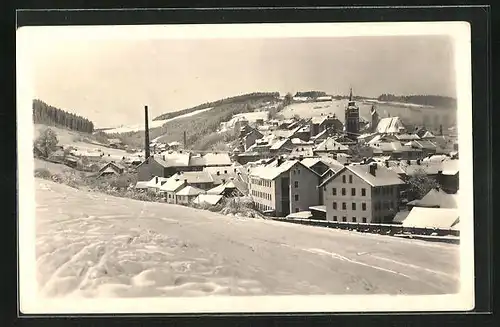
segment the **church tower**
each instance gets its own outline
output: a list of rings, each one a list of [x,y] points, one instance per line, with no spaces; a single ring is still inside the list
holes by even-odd
[[[376,132],[377,127],[379,120],[379,116],[376,110],[375,105],[372,105],[370,112],[371,116],[371,123],[370,128],[372,133]]]
[[[359,107],[357,107],[353,98],[352,89],[351,87],[348,104],[345,110],[345,130],[348,138],[355,141],[359,135]]]

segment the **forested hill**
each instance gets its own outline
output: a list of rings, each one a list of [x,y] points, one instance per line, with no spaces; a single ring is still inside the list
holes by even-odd
[[[89,120],[85,118],[65,111],[55,107],[51,106],[40,100],[36,99],[33,102],[33,119],[35,124],[42,124],[54,126],[59,126],[67,128],[73,130],[82,132],[91,133],[94,131],[94,124]]]
[[[186,114],[199,110],[215,107],[223,105],[235,103],[260,99],[268,97],[270,100],[279,98],[280,95],[279,92],[255,92],[253,93],[245,94],[221,99],[216,101],[211,102],[207,102],[194,107],[174,112],[166,113],[159,116],[152,120],[165,120],[169,119]]]
[[[422,105],[426,105],[438,107],[451,107],[456,108],[456,99],[451,97],[442,96],[436,95],[416,95],[398,96],[391,94],[381,94],[376,100],[383,101],[387,101],[417,104]]]

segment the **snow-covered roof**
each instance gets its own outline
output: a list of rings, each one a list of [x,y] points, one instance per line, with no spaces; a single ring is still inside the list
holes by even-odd
[[[173,178],[181,181],[185,181],[189,184],[199,184],[212,183],[215,181],[214,180],[209,172],[205,171],[189,171],[187,172],[180,172],[172,176]]]
[[[193,196],[201,194],[206,192],[201,189],[188,185],[176,193],[176,195],[181,196]]]
[[[193,156],[192,156],[189,162],[190,167],[191,166],[212,166],[231,165],[232,163],[231,159],[228,153],[207,153],[203,155]]]
[[[212,194],[199,194],[193,201],[193,203],[200,204],[207,203],[205,204],[216,205],[223,199],[223,196],[222,195]]]
[[[169,192],[174,192],[178,190],[184,185],[184,180],[178,180],[175,176],[170,177],[164,184],[159,187],[160,191]]]
[[[155,176],[151,179],[151,180],[146,183],[148,184],[146,184],[148,188],[159,188],[162,184],[168,180],[168,178],[161,177]]]
[[[345,151],[349,149],[348,146],[342,144],[336,141],[333,137],[329,137],[316,146],[315,151]]]
[[[255,176],[263,179],[272,180],[276,178],[283,173],[290,170],[295,165],[301,163],[297,160],[287,160],[283,162],[280,166],[277,166],[277,159],[270,164],[266,166],[258,166],[250,170],[250,176]]]
[[[286,216],[286,218],[307,219],[308,219],[312,217],[312,213],[309,211],[302,211],[300,212],[292,213]]]
[[[458,196],[455,194],[449,194],[445,192],[440,189],[431,189],[422,199],[409,202],[408,204],[419,207],[428,207],[451,208],[458,208]]]
[[[161,153],[159,154],[161,155],[155,155],[154,158],[156,160],[165,167],[182,167],[189,166],[190,157],[190,153],[182,151],[183,152],[171,151],[165,151]]]
[[[327,184],[336,177],[345,169],[350,171],[362,179],[373,187],[393,185],[400,185],[405,183],[399,178],[399,176],[397,173],[387,168],[374,164],[372,165],[376,165],[375,176],[370,173],[370,164],[360,164],[358,165],[354,165],[344,166],[344,168],[338,171],[332,176],[323,182],[322,186]]]
[[[403,222],[403,227],[435,228],[441,228],[446,229],[451,228],[459,222],[459,213],[458,209],[452,208],[434,208],[414,207],[406,218]]]
[[[442,172],[443,175],[456,175],[459,171],[459,160],[457,159],[449,159],[441,162]]]
[[[403,130],[404,131],[405,130],[405,126],[404,125],[399,117],[390,117],[386,118],[382,118],[379,122],[377,126],[376,131],[379,133],[386,133],[390,134],[395,133],[399,133]]]

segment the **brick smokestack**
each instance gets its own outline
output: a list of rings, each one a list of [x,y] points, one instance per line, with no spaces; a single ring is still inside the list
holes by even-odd
[[[186,131],[184,131],[183,136],[183,148],[186,149],[187,143],[186,145],[187,141]]]
[[[146,159],[150,157],[150,144],[149,135],[148,116],[148,106],[145,106],[145,157]]]

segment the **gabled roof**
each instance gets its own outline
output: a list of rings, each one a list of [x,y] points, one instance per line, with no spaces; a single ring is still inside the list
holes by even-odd
[[[110,173],[114,174],[118,174],[116,170],[108,166],[104,170],[100,170],[99,175],[99,176],[105,174]]]
[[[451,228],[459,222],[459,213],[458,209],[450,208],[432,208],[414,207],[410,212],[406,219],[403,222],[403,227],[435,228],[441,228],[446,229]]]
[[[175,175],[171,177],[164,183],[164,184],[159,187],[160,191],[170,192],[174,192],[180,189],[184,184],[184,180],[177,180],[175,176]]]
[[[99,171],[100,171],[104,170],[111,166],[113,166],[117,168],[117,169],[122,171],[125,170],[125,167],[118,163],[113,162],[109,162],[107,163],[101,167]]]
[[[168,178],[161,177],[155,176],[152,179],[146,183],[147,187],[152,188],[159,188],[162,184],[168,180]]]
[[[438,146],[434,143],[428,140],[416,140],[406,143],[405,145],[413,147],[418,147],[416,148],[435,150],[437,147]]]
[[[417,140],[421,138],[416,134],[412,134],[404,133],[402,134],[396,134],[394,137],[398,140]]]
[[[314,151],[346,151],[350,148],[349,147],[338,142],[332,137],[329,137],[315,147]]]
[[[200,166],[231,165],[232,163],[231,159],[229,155],[230,154],[225,153],[207,153],[203,155],[193,156],[191,156],[189,163],[190,166]]]
[[[272,150],[278,150],[282,148],[282,147],[288,143],[289,144],[291,143],[290,139],[286,138],[285,139],[276,141],[275,144],[274,142],[270,148]]]
[[[231,180],[223,184],[217,186],[207,191],[207,194],[214,194],[221,195],[225,193],[226,192],[234,191],[236,190],[243,194],[247,192],[246,191],[244,187],[242,187],[241,182],[239,183],[235,180]]]
[[[360,164],[358,165],[351,165],[345,166],[337,172],[332,176],[323,182],[320,186],[324,186],[334,179],[344,171],[348,170],[355,174],[373,187],[393,185],[400,185],[405,183],[400,179],[398,174],[384,167],[378,166],[375,172],[375,176],[370,173],[370,165]]]
[[[206,192],[198,188],[188,185],[176,193],[176,195],[181,196],[193,196],[205,193]]]
[[[214,181],[211,174],[209,172],[205,171],[190,171],[186,172],[181,172],[174,175],[172,177],[181,181],[185,181],[186,180],[188,184],[196,184],[213,183]]]
[[[320,162],[322,162],[320,158],[318,157],[312,157],[308,158],[305,158],[302,160],[301,161],[302,164],[309,168],[313,167],[315,165]]]
[[[450,208],[458,208],[458,198],[456,194],[449,194],[445,192],[440,189],[431,189],[422,199],[409,202],[408,205],[412,205],[418,207],[429,207]]]
[[[222,195],[210,194],[199,194],[193,201],[193,203],[200,204],[207,203],[205,204],[216,205],[223,199],[223,196]]]
[[[287,160],[283,162],[280,166],[277,166],[277,159],[266,166],[259,166],[254,168],[250,170],[250,175],[253,176],[269,180],[273,180],[283,173],[288,171],[295,166],[299,165],[310,171],[316,175],[318,174],[302,164],[297,160]]]
[[[387,133],[389,134],[394,133],[398,133],[405,129],[404,125],[399,117],[389,117],[387,118],[382,118],[379,122],[377,126],[376,131],[379,133]]]

